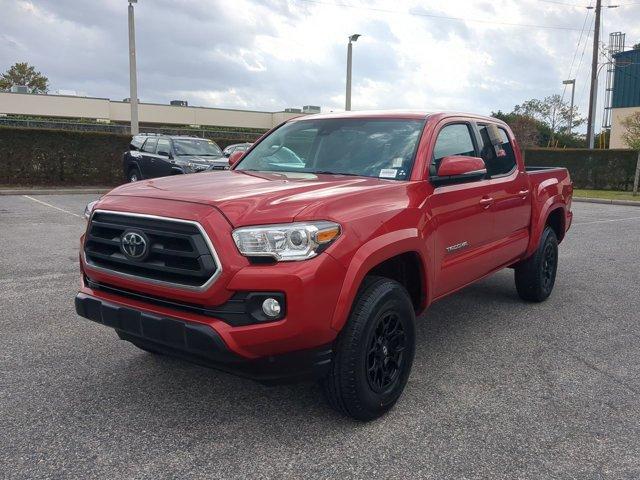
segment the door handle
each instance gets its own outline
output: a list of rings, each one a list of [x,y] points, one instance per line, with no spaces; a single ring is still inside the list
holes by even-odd
[[[527,189],[525,189],[518,192],[518,196],[520,196],[524,198],[529,194],[529,190]]]
[[[487,209],[494,203],[494,199],[491,197],[483,197],[480,201],[479,203],[486,209]]]

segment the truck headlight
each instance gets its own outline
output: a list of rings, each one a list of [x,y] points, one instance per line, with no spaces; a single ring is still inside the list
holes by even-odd
[[[88,221],[91,216],[93,209],[98,202],[97,200],[95,201],[89,202],[85,207],[83,215],[86,221]]]
[[[272,257],[278,261],[295,261],[313,258],[331,244],[340,234],[341,230],[339,224],[327,221],[319,221],[317,222],[299,222],[287,224],[271,225],[239,228],[233,231],[232,236],[241,254],[250,257],[266,256]]]

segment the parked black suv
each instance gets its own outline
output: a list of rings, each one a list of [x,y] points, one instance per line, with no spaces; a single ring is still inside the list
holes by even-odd
[[[208,170],[222,170],[230,168],[228,162],[217,144],[211,140],[196,137],[182,136],[172,136],[156,134],[140,134],[133,137],[130,146],[130,150],[123,155],[123,170],[126,177],[130,182],[146,179],[178,174],[193,173]]]

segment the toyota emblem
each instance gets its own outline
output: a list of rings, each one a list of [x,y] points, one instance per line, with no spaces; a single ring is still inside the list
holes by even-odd
[[[133,231],[126,231],[121,237],[120,244],[122,252],[129,258],[135,260],[141,260],[148,254],[148,240],[144,234]]]

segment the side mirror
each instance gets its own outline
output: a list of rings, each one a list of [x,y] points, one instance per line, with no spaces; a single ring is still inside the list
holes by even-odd
[[[158,151],[157,154],[161,156],[170,157],[171,157],[170,153],[168,152],[162,151]]]
[[[240,160],[243,156],[245,152],[238,151],[234,151],[229,157],[228,161],[229,163],[230,168],[231,167],[235,166]]]
[[[438,169],[437,176],[429,178],[435,186],[477,180],[484,178],[487,172],[484,161],[480,157],[464,156],[447,156],[442,159]]]

